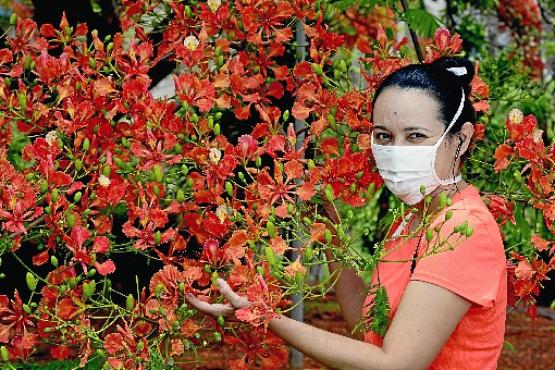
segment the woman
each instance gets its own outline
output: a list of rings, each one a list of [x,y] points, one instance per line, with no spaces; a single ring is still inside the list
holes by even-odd
[[[363,338],[351,338],[327,332],[284,316],[271,320],[269,328],[288,343],[325,365],[335,368],[364,369],[495,369],[503,343],[506,303],[506,277],[504,248],[497,224],[473,186],[460,179],[459,170],[472,138],[475,113],[469,100],[470,84],[474,74],[472,62],[461,58],[443,58],[430,64],[408,65],[387,77],[376,92],[374,99],[372,145],[374,159],[387,187],[403,201],[417,209],[409,220],[399,224],[385,248],[389,252],[373,272],[372,283],[380,282],[388,292],[390,307],[390,324],[383,339],[375,333],[366,333]],[[425,207],[424,195],[432,197],[429,208],[439,211],[436,222],[446,220],[441,232],[445,236],[456,226],[466,221],[475,232],[450,250],[421,257],[427,252],[427,239],[423,239],[419,227]],[[335,288],[347,324],[351,329],[362,318],[373,298],[364,296],[364,284],[354,271],[343,270]],[[230,303],[224,305],[201,302],[193,296],[187,296],[188,301],[200,310],[215,315],[233,315],[234,310],[249,305],[248,300],[234,293],[224,280],[219,280],[220,291]],[[452,198],[452,205],[443,210],[437,209],[442,191]],[[330,270],[339,267],[330,262]]]

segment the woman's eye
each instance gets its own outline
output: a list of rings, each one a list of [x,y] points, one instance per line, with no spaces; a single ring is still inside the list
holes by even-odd
[[[423,134],[419,133],[413,133],[409,135],[409,139],[423,139],[427,138],[427,136]]]
[[[375,139],[380,141],[384,141],[390,138],[390,135],[386,133],[378,133],[375,135]]]

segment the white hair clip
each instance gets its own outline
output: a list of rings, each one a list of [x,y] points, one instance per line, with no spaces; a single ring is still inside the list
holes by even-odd
[[[454,67],[446,68],[448,71],[458,76],[466,75],[468,73],[466,67],[462,66],[458,67]]]

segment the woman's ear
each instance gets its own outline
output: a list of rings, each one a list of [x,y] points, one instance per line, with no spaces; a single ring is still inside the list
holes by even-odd
[[[472,123],[470,122],[465,122],[461,128],[460,132],[458,134],[460,142],[460,149],[459,156],[462,156],[468,149],[470,145],[474,132],[474,127]]]

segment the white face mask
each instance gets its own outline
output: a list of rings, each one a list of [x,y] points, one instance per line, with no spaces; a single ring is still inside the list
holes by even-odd
[[[462,88],[462,93],[460,104],[453,118],[444,133],[434,145],[430,146],[389,146],[374,144],[372,135],[372,141],[371,146],[376,165],[388,189],[405,203],[409,205],[414,205],[421,201],[424,197],[432,192],[440,185],[447,185],[459,182],[462,176],[459,175],[452,179],[439,179],[435,171],[435,161],[437,153],[437,149],[462,112],[465,100],[465,94]],[[424,196],[420,190],[421,186],[425,187]]]

